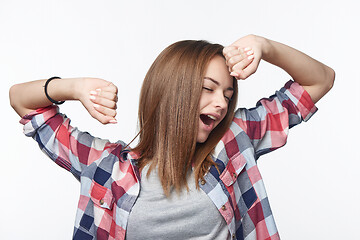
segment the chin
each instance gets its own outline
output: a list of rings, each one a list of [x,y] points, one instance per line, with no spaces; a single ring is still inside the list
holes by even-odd
[[[207,138],[208,140],[208,135],[203,135],[199,134],[201,135],[197,137],[197,143],[202,143],[206,142]]]

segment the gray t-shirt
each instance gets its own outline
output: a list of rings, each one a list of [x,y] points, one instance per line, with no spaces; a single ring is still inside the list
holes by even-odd
[[[167,239],[176,240],[193,239],[202,240],[214,239],[223,240],[230,239],[230,235],[225,221],[214,204],[206,194],[200,189],[196,189],[194,178],[194,174],[190,172],[188,180],[189,192],[184,188],[179,196],[174,189],[167,199],[164,193],[157,173],[155,169],[150,173],[149,177],[146,177],[148,166],[145,166],[142,172],[141,186],[140,193],[137,200],[130,213],[127,227],[126,236],[126,240],[151,239]]]

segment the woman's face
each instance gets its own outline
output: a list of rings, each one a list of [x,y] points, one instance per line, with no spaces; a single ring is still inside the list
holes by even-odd
[[[229,103],[232,97],[234,91],[233,86],[233,77],[231,76],[225,63],[225,59],[220,56],[215,56],[210,62],[205,73],[202,92],[200,99],[200,106],[199,129],[197,139],[197,143],[202,143],[206,141],[209,135],[214,128],[223,120],[226,115],[228,108]]]

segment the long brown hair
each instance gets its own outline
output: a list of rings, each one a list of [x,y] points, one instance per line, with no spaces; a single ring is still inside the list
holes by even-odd
[[[217,55],[222,56],[223,46],[203,41],[186,40],[174,43],[161,52],[148,71],[143,83],[140,95],[139,117],[140,136],[138,145],[132,150],[139,154],[138,165],[141,168],[150,163],[148,174],[157,166],[158,173],[164,192],[168,196],[172,187],[178,192],[187,185],[186,175],[189,169],[194,166],[196,186],[198,187],[199,180],[203,178],[210,167],[215,164],[210,155],[216,145],[228,128],[232,120],[237,98],[237,82],[234,78],[234,92],[232,100],[229,105],[227,114],[220,124],[210,134],[206,142],[197,145],[197,139],[199,115],[199,103],[206,69],[211,59]]]

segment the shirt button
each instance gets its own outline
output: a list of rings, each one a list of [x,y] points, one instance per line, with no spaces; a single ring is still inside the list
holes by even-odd
[[[203,185],[207,182],[205,180],[201,180],[201,185]]]
[[[225,211],[226,210],[226,206],[224,205],[222,205],[221,209]]]
[[[100,205],[103,205],[104,204],[104,200],[102,199],[99,201]]]
[[[233,177],[236,178],[237,177],[236,173],[233,173]]]
[[[235,237],[235,233],[234,234],[233,232],[232,237],[234,240],[236,236]]]

